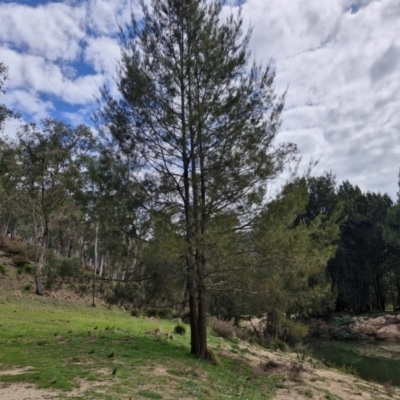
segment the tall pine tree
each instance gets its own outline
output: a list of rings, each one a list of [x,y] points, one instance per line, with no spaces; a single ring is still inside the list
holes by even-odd
[[[147,195],[144,207],[173,212],[170,223],[176,224],[179,233],[185,238],[186,248],[183,260],[190,310],[191,338],[191,352],[200,357],[207,357],[207,330],[206,321],[210,272],[208,267],[213,242],[235,230],[248,228],[264,201],[267,181],[275,177],[296,153],[296,148],[293,144],[273,145],[280,126],[285,96],[277,97],[274,88],[275,69],[251,63],[249,45],[251,31],[243,32],[241,14],[222,19],[223,5],[221,1],[193,0],[152,0],[149,9],[142,0],[143,19],[139,21],[133,17],[130,25],[121,28],[122,60],[119,65],[117,83],[121,97],[115,100],[107,89],[102,90],[103,106],[98,114],[98,122],[103,134],[120,144],[120,156],[129,161],[133,173],[131,177]],[[232,220],[233,215],[236,223],[230,223],[216,235],[210,233],[215,221]]]

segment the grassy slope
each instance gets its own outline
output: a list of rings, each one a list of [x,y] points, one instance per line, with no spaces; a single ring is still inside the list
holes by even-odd
[[[63,303],[54,299],[23,294],[16,298],[10,293],[3,293],[0,297],[0,370],[29,367],[33,368],[17,375],[0,375],[0,382],[23,382],[33,384],[41,388],[50,388],[65,391],[65,395],[85,381],[94,382],[84,392],[71,398],[121,399],[138,398],[190,399],[262,399],[269,398],[280,383],[283,377],[254,374],[249,365],[221,357],[222,366],[215,366],[208,362],[200,362],[189,354],[189,335],[174,335],[172,340],[164,334],[154,334],[155,330],[161,329],[164,333],[173,331],[174,322],[134,318],[119,309],[109,310],[101,306],[96,308],[83,304]],[[219,339],[210,336],[211,345],[218,347]]]
[[[273,398],[278,400],[305,399],[368,399],[373,400],[400,399],[400,389],[368,383],[348,374],[325,368],[314,360],[299,361],[295,354],[272,353],[261,348],[243,343],[225,341],[216,337],[210,332],[209,339],[210,345],[219,356],[222,365],[218,366],[193,358],[189,353],[189,331],[185,336],[174,335],[172,340],[168,337],[175,325],[174,321],[134,318],[128,313],[116,308],[109,310],[103,304],[95,308],[90,306],[90,299],[80,299],[74,294],[65,292],[57,293],[57,297],[49,296],[39,297],[23,289],[28,284],[32,284],[32,277],[28,275],[17,275],[17,270],[8,263],[7,259],[0,257],[0,263],[5,273],[0,271],[0,398],[7,398],[1,388],[8,387],[12,390],[18,387],[42,388],[46,391],[31,398],[72,399],[240,399],[252,400]],[[15,399],[26,398],[17,393],[11,398]],[[25,369],[16,374],[10,373],[18,368]]]

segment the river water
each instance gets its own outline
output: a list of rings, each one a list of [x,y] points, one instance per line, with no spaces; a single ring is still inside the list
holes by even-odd
[[[311,342],[310,345],[314,357],[334,366],[339,367],[345,366],[352,370],[356,371],[361,378],[382,383],[388,382],[393,385],[400,386],[400,344],[396,343],[378,342],[369,343],[358,341],[348,341],[326,340],[319,339]]]

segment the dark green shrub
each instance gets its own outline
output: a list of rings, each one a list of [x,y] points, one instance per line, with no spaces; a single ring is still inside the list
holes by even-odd
[[[180,317],[183,323],[190,324],[190,311],[189,310],[182,312],[180,315]]]
[[[107,301],[111,304],[135,304],[140,296],[139,294],[140,290],[139,285],[135,282],[118,282],[113,289],[113,293],[107,296]]]
[[[31,275],[34,274],[35,270],[35,267],[34,266],[30,264],[26,264],[23,268],[24,272]]]
[[[342,340],[354,340],[358,337],[357,333],[353,332],[351,328],[351,327],[355,322],[355,320],[350,316],[345,316],[341,317],[337,317],[335,320],[334,326],[331,328],[330,332],[331,336],[337,339]]]
[[[307,336],[309,331],[308,326],[300,322],[289,319],[285,322],[283,338],[285,342],[287,342],[290,346],[295,345],[300,342]]]
[[[14,264],[17,268],[21,268],[25,267],[25,265],[29,264],[29,262],[25,255],[20,254],[16,254],[11,257],[11,258]]]
[[[141,314],[140,310],[136,308],[132,308],[134,309],[130,309],[132,310],[130,311],[132,316],[135,317],[139,317]]]
[[[186,329],[184,325],[179,324],[177,325],[176,325],[174,329],[174,333],[180,335],[185,335],[186,333]]]
[[[6,272],[5,267],[2,265],[0,265],[0,273],[5,274]]]
[[[155,308],[147,308],[146,311],[146,316],[150,318],[154,317],[152,318],[158,317],[158,310]]]
[[[172,310],[171,313],[170,319],[171,318],[175,319],[180,317],[180,313],[178,311]]]
[[[26,291],[30,291],[31,289],[31,284],[27,284],[24,286],[24,290]]]
[[[288,346],[287,343],[280,339],[275,339],[270,342],[268,346],[269,347],[273,350],[276,351],[281,351],[285,352],[288,350]]]
[[[168,319],[172,317],[172,310],[169,308],[159,308],[161,309],[157,309],[157,316],[161,319]]]

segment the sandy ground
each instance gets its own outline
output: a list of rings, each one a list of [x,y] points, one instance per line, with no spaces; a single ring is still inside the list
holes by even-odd
[[[381,400],[400,399],[400,388],[387,385],[387,386],[365,381],[354,375],[344,373],[338,370],[325,367],[319,362],[306,357],[306,360],[301,360],[302,357],[294,353],[273,353],[258,347],[256,349],[245,344],[240,347],[247,350],[236,356],[239,360],[248,362],[253,368],[256,373],[265,373],[275,375],[284,375],[286,379],[281,388],[278,389],[274,400],[304,400],[308,399],[323,400]],[[230,357],[234,357],[228,347],[222,352]]]

